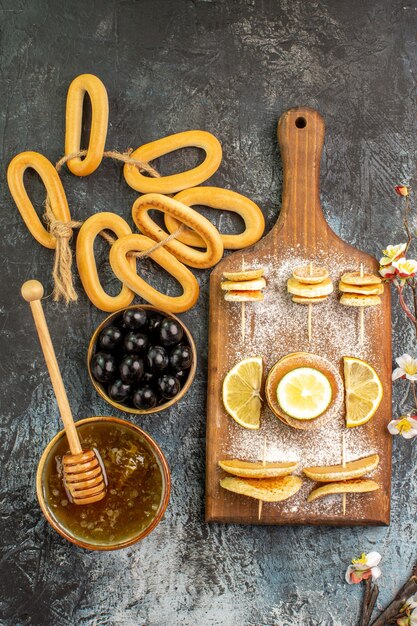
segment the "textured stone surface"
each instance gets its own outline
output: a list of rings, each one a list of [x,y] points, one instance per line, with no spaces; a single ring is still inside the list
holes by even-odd
[[[36,463],[44,447],[59,428],[57,411],[28,308],[19,295],[20,284],[29,277],[41,278],[50,294],[51,251],[41,248],[27,232],[6,188],[5,169],[12,155],[33,148],[56,160],[63,152],[65,98],[68,85],[77,74],[87,71],[98,74],[107,86],[110,100],[110,124],[107,146],[122,149],[183,130],[199,127],[214,132],[223,143],[224,160],[212,183],[246,193],[264,209],[268,230],[278,216],[282,177],[275,133],[278,116],[289,107],[304,104],[319,108],[327,122],[322,181],[323,206],[330,224],[344,239],[376,255],[384,244],[401,241],[400,212],[391,185],[415,179],[416,143],[415,130],[417,9],[414,2],[394,0],[364,1],[240,0],[118,0],[75,1],[5,0],[1,3],[0,177],[2,290],[1,295],[2,365],[0,441],[1,449],[1,538],[0,623],[8,625],[203,625],[347,626],[355,623],[361,592],[344,584],[343,573],[351,556],[375,548],[385,555],[379,607],[385,604],[407,576],[415,556],[416,445],[395,440],[391,528],[244,527],[204,524],[205,400],[207,349],[207,272],[197,272],[202,294],[196,308],[183,316],[195,335],[199,353],[198,373],[191,391],[179,405],[163,414],[134,420],[154,436],[166,453],[172,469],[173,491],[168,513],[156,531],[141,544],[121,552],[97,554],[76,549],[50,530],[39,511],[34,489]],[[104,316],[87,302],[78,282],[79,302],[68,309],[46,300],[45,309],[75,416],[118,414],[97,397],[86,375],[85,352],[92,330]],[[65,171],[62,175],[74,219],[82,219],[93,213],[110,209],[129,219],[135,192],[125,185],[118,164],[106,163],[88,179],[77,179]],[[394,304],[394,354],[415,350],[415,338]],[[157,164],[165,172],[190,166],[199,157],[191,149]],[[174,293],[175,285],[145,262],[143,271],[158,284]],[[229,216],[216,213],[211,218],[224,230],[238,227]],[[28,184],[40,207],[43,193],[36,178],[28,174]],[[102,275],[111,283],[104,243],[100,245]],[[399,381],[395,395],[397,413],[404,389]]]

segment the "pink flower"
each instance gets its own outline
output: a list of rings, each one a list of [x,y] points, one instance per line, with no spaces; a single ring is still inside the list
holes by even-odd
[[[395,192],[399,195],[403,197],[406,197],[410,195],[410,187],[405,185],[398,185],[394,187]]]
[[[381,575],[381,570],[378,566],[382,557],[378,552],[371,552],[367,554],[363,553],[360,558],[353,559],[346,572],[345,579],[348,584],[357,584],[364,580],[372,577],[372,581],[378,579]]]

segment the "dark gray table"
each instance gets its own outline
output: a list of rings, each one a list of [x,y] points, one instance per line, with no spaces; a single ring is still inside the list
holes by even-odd
[[[10,625],[180,625],[217,626],[258,625],[347,626],[355,622],[360,600],[359,588],[348,587],[342,579],[349,559],[362,551],[379,550],[384,556],[380,603],[381,607],[405,579],[416,556],[415,535],[416,468],[415,444],[395,440],[391,528],[294,528],[205,525],[204,520],[205,399],[207,354],[208,271],[196,272],[203,292],[196,307],[182,317],[194,332],[199,354],[198,372],[192,389],[180,404],[160,415],[133,419],[159,441],[171,464],[173,483],[172,500],[165,518],[156,531],[141,544],[117,553],[89,553],[72,547],[49,528],[39,510],[34,489],[36,467],[41,451],[61,425],[28,307],[20,298],[21,283],[32,276],[42,280],[50,294],[52,254],[32,240],[9,194],[4,175],[11,156],[25,149],[38,150],[54,161],[63,153],[66,90],[77,74],[92,71],[103,79],[110,97],[110,123],[107,146],[123,150],[180,130],[200,128],[214,132],[223,143],[224,161],[211,182],[247,194],[264,209],[268,231],[278,216],[282,176],[275,135],[277,119],[288,107],[304,104],[319,108],[327,122],[322,181],[323,206],[330,224],[341,237],[377,256],[384,245],[402,241],[399,204],[391,191],[394,183],[415,180],[416,140],[417,3],[398,0],[323,2],[256,0],[126,0],[76,1],[4,0],[0,5],[1,45],[0,91],[2,324],[1,445],[1,560],[0,623]],[[97,397],[86,375],[85,352],[92,330],[105,315],[91,307],[77,282],[80,302],[67,308],[46,300],[45,309],[75,416],[118,414]],[[91,177],[79,180],[66,171],[62,174],[73,217],[81,220],[96,212],[112,210],[129,219],[135,192],[126,186],[118,164],[107,162]],[[394,304],[394,355],[415,351],[415,337]],[[191,166],[198,157],[192,150],[158,164],[165,172]],[[40,207],[43,199],[41,185],[30,175],[27,182]],[[224,230],[239,226],[227,215],[210,215]],[[112,283],[103,243],[100,249],[103,275]],[[154,283],[174,289],[159,272]],[[395,385],[397,414],[403,386]]]

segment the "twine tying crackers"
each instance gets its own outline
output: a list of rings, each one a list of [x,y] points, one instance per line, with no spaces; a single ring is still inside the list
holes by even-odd
[[[72,301],[76,301],[78,297],[73,285],[72,270],[73,255],[70,245],[70,241],[73,236],[73,231],[80,228],[84,222],[72,220],[67,223],[56,219],[47,195],[45,202],[45,212],[43,217],[48,231],[56,240],[56,245],[52,275],[54,281],[53,298],[55,302],[62,299],[68,304]],[[160,177],[160,173],[147,163],[130,157],[133,150],[129,149],[125,154],[117,151],[104,151],[103,156],[131,165],[155,178]],[[128,255],[138,259],[148,257],[155,251],[177,237],[186,228],[183,224],[164,239],[156,243],[146,251],[132,251]],[[87,150],[80,151],[65,155],[57,161],[55,168],[59,174],[66,161],[87,155]],[[107,232],[103,230],[98,234],[111,245],[117,240]]]

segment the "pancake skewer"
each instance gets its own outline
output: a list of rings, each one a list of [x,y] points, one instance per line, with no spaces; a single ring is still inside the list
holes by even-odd
[[[266,285],[266,281],[264,277],[264,271],[262,268],[256,269],[245,269],[245,261],[242,257],[242,269],[238,271],[224,272],[221,284],[221,289],[225,292],[224,297],[225,301],[230,302],[238,302],[242,305],[240,314],[241,320],[241,337],[243,343],[245,341],[246,331],[246,302],[253,302],[262,301],[264,298],[263,290]]]
[[[333,290],[332,280],[329,278],[327,268],[314,266],[311,261],[308,265],[294,268],[292,275],[287,282],[287,290],[292,296],[292,301],[297,304],[307,305],[307,326],[308,342],[311,343],[312,339],[312,310],[313,304],[319,304],[327,300],[328,296]]]
[[[266,437],[264,437],[264,442],[262,458],[262,464],[265,468],[266,464]],[[263,502],[264,501],[260,500],[258,502],[258,522],[261,518],[262,512]]]
[[[361,262],[360,271],[352,272],[348,272],[342,275],[339,284],[339,289],[342,294],[340,298],[340,303],[346,306],[355,307],[359,307],[358,341],[361,348],[364,344],[364,308],[382,304],[380,296],[384,290],[384,286],[380,277],[374,274],[365,272]]]
[[[308,305],[308,339],[309,343],[311,343],[312,335],[312,305],[310,302]],[[313,274],[313,269],[312,262],[310,262],[309,265],[309,275],[312,276]]]
[[[362,347],[364,343],[364,308],[360,308],[359,313],[359,343],[360,347]],[[360,266],[360,278],[364,279],[363,278],[363,263],[361,263]]]
[[[244,342],[245,338],[246,315],[246,305],[245,301],[242,301],[241,306],[241,328],[242,342]],[[245,261],[243,256],[242,258],[242,271],[246,270],[245,269]]]
[[[345,436],[345,432],[343,432],[342,435],[342,466],[346,468],[346,458],[345,443],[346,445]],[[343,515],[346,515],[346,506],[347,502],[346,493],[343,493],[342,500]]]

